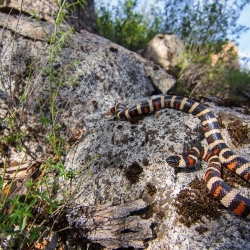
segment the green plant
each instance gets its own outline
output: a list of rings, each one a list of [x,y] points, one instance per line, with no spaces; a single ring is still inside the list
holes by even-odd
[[[240,13],[244,6],[250,2],[248,0],[234,1],[214,1],[216,0],[208,1],[203,0],[195,1],[189,1],[172,0],[164,2],[164,22],[163,27],[168,32],[173,32],[177,35],[190,47],[205,46],[207,50],[217,53],[221,51],[221,47],[228,38],[232,40],[238,37],[243,32],[247,30],[247,28],[237,23]]]
[[[24,241],[27,230],[27,224],[29,219],[34,219],[34,216],[32,212],[32,208],[37,202],[36,196],[29,196],[29,191],[25,197],[18,195],[13,195],[14,190],[12,189],[15,185],[16,180],[16,176],[22,163],[26,156],[24,156],[20,164],[16,169],[15,173],[9,185],[5,186],[3,181],[1,181],[0,186],[0,190],[2,195],[1,199],[0,208],[0,236],[8,235],[10,237],[9,241],[10,245],[17,241],[19,246],[21,246],[23,241]],[[3,176],[2,175],[4,181],[6,170],[7,161],[5,157]]]
[[[17,112],[16,110],[11,113],[12,114],[7,114],[5,119],[2,120],[2,126],[6,127],[8,129],[8,133],[2,136],[0,140],[1,144],[4,144],[16,147],[18,152],[21,152],[23,148],[23,140],[25,136],[25,132],[21,131],[23,130],[18,129],[18,127],[16,124],[16,116]]]
[[[63,208],[72,200],[75,193],[70,193],[68,186],[70,186],[75,177],[81,175],[80,171],[72,170],[66,170],[64,166],[64,158],[66,151],[66,139],[60,135],[61,128],[61,124],[57,103],[58,95],[61,88],[66,85],[74,85],[78,84],[77,77],[68,74],[75,71],[78,64],[78,60],[74,60],[63,66],[59,69],[55,67],[61,59],[61,52],[65,45],[70,41],[70,37],[74,30],[65,31],[59,26],[64,22],[67,11],[74,11],[79,5],[82,6],[86,3],[83,0],[70,3],[66,0],[62,1],[57,0],[59,10],[55,18],[55,22],[53,34],[48,37],[48,61],[44,63],[43,67],[39,69],[35,69],[35,58],[31,57],[26,60],[26,70],[18,75],[14,80],[24,83],[22,91],[18,92],[10,88],[10,95],[12,98],[8,104],[8,110],[5,114],[1,114],[1,131],[0,143],[19,150],[25,152],[23,160],[17,166],[10,182],[6,184],[5,180],[8,162],[6,155],[5,159],[4,166],[0,182],[0,189],[2,196],[0,202],[0,245],[7,240],[9,247],[17,247],[21,249],[34,248],[34,243],[39,241],[48,236],[49,232],[53,230],[63,230],[63,228],[55,221],[63,216]],[[50,156],[45,156],[45,159],[38,170],[30,176],[23,178],[21,187],[26,190],[23,195],[19,193],[17,173],[22,165],[25,157],[30,152],[25,144],[28,137],[28,133],[22,131],[21,127],[27,123],[28,118],[25,117],[25,108],[29,103],[29,99],[32,94],[32,84],[40,79],[41,75],[48,82],[49,90],[49,98],[46,104],[50,108],[45,111],[43,101],[38,99],[38,104],[40,108],[38,115],[41,125],[46,131],[44,140],[47,139]],[[70,181],[65,190],[59,187],[59,178],[63,178]],[[2,70],[0,74],[1,85],[7,84],[12,81],[7,79]],[[58,194],[61,194],[62,199],[58,200]],[[39,20],[34,12],[33,18]]]
[[[180,0],[156,1],[155,6],[150,13],[147,9],[141,7],[136,0],[119,1],[114,7],[109,4],[105,5],[102,3],[97,3],[97,19],[98,25],[101,35],[129,49],[134,50],[145,47],[146,43],[150,41],[153,36],[159,33],[175,33],[185,44],[185,53],[181,55],[177,67],[179,70],[179,75],[177,74],[179,85],[176,92],[187,94],[192,92],[185,83],[187,80],[185,76],[190,80],[191,76],[186,73],[193,68],[196,74],[195,68],[198,64],[201,71],[190,85],[194,84],[198,78],[207,90],[210,86],[213,91],[222,93],[230,84],[227,75],[233,73],[233,70],[229,67],[230,63],[235,61],[237,57],[233,50],[229,50],[220,57],[213,66],[212,57],[221,53],[229,41],[235,40],[248,28],[237,23],[240,13],[249,0],[233,1],[207,1],[203,0],[195,1]],[[218,87],[215,91],[214,85]]]
[[[157,8],[152,6],[151,7],[150,11],[144,9],[144,11],[138,11],[138,0],[127,0],[125,1],[119,1],[116,6],[112,6],[108,3],[106,6],[102,3],[97,4],[97,22],[100,34],[105,37],[131,50],[136,50],[145,47],[146,43],[151,39],[157,34],[158,34],[161,26],[162,19],[157,13]]]
[[[187,1],[173,0],[164,2],[164,19],[163,28],[168,32],[173,32],[183,40],[186,46],[186,51],[183,62],[180,62],[178,66],[181,69],[179,81],[181,81],[182,74],[188,69],[199,65],[199,68],[203,69],[203,74],[199,75],[198,78],[204,86],[203,89],[208,89],[222,96],[226,94],[225,90],[231,85],[228,81],[228,75],[233,74],[234,70],[231,67],[237,59],[238,55],[234,52],[233,47],[225,53],[223,51],[230,42],[237,39],[241,34],[249,28],[236,23],[244,6],[250,2],[248,0],[234,1],[206,1],[202,0],[198,1]],[[214,65],[212,59],[215,55],[220,55],[220,57]],[[183,82],[187,81],[185,78]],[[185,87],[184,82],[182,86]]]
[[[227,81],[229,84],[230,93],[230,97],[231,99],[235,99],[237,100],[239,96],[239,94],[245,96],[243,95],[248,96],[250,95],[249,91],[250,87],[250,70],[248,69],[246,69],[242,68],[244,69],[231,71],[227,75]]]

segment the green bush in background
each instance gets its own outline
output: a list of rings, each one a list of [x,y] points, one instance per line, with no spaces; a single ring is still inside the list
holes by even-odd
[[[226,89],[230,88],[235,91],[243,86],[242,81],[249,82],[249,70],[234,70],[226,65],[221,60],[213,67],[211,67],[211,55],[218,54],[229,40],[234,41],[238,39],[248,28],[242,25],[238,25],[237,21],[243,8],[250,3],[250,0],[232,1],[225,0],[221,1],[212,0],[208,1],[202,0],[198,1],[182,0],[162,0],[154,1],[154,5],[147,6],[136,0],[118,1],[117,5],[106,4],[100,1],[96,1],[96,16],[100,34],[114,42],[134,51],[145,47],[147,43],[157,34],[162,33],[175,33],[185,44],[186,50],[178,66],[180,73],[177,80],[181,80],[183,72],[189,67],[199,64],[208,73],[202,77],[202,81],[207,83],[216,81],[223,86],[218,89]],[[235,59],[235,53],[227,53],[228,61]],[[234,80],[231,79],[234,74]],[[245,77],[243,81],[241,77]]]
[[[150,40],[157,34],[160,32],[163,20],[161,16],[159,15],[160,11],[156,6],[151,6],[150,10],[147,10],[145,5],[143,8],[139,9],[138,2],[137,0],[127,0],[123,1],[119,1],[117,5],[104,4],[103,2],[97,2],[97,20],[99,31],[102,36],[107,38],[114,42],[123,46],[133,51],[145,47],[146,43]]]

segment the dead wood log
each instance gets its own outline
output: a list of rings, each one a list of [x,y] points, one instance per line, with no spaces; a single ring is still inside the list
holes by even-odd
[[[77,230],[77,237],[81,236],[81,241],[96,243],[100,244],[108,249],[112,249],[124,247],[145,248],[145,241],[153,238],[153,233],[152,229],[153,221],[150,219],[144,219],[139,215],[145,214],[149,207],[147,203],[140,199],[120,205],[115,205],[107,204],[94,207],[79,207],[69,210],[66,217],[71,229]]]

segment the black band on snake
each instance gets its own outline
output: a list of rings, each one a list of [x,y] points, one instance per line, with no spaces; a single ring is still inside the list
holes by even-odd
[[[206,160],[209,164],[204,178],[207,186],[211,193],[220,200],[223,205],[236,214],[250,219],[250,200],[238,194],[225,183],[221,177],[221,164],[222,164],[232,171],[236,172],[240,176],[247,181],[250,182],[250,162],[242,157],[236,155],[226,144],[222,137],[217,119],[211,111],[203,105],[191,99],[178,96],[166,95],[151,99],[127,109],[123,104],[118,104],[109,111],[120,120],[132,120],[134,117],[151,113],[160,109],[171,108],[195,115],[202,121],[202,129],[210,149],[205,149],[202,147],[195,147],[191,149],[188,156],[172,156],[166,159],[170,165],[180,167],[185,167],[194,165],[200,157]]]

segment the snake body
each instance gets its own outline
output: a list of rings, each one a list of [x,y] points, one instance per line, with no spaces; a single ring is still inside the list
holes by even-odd
[[[212,194],[220,200],[223,205],[236,214],[250,219],[250,199],[244,197],[237,193],[227,185],[221,177],[221,164],[222,164],[232,171],[236,172],[240,176],[246,181],[250,182],[250,162],[244,158],[237,155],[229,148],[222,137],[217,119],[211,111],[203,105],[189,98],[179,96],[167,95],[164,96],[156,97],[136,105],[130,108],[126,109],[125,105],[119,103],[109,111],[120,120],[131,120],[136,117],[141,115],[145,115],[161,109],[170,108],[186,112],[198,117],[201,121],[203,131],[209,147],[208,151],[202,147],[193,147],[187,156],[171,156],[166,160],[170,165],[174,165],[178,167],[184,167],[194,165],[199,157],[203,158],[209,163],[204,179],[208,188]]]

